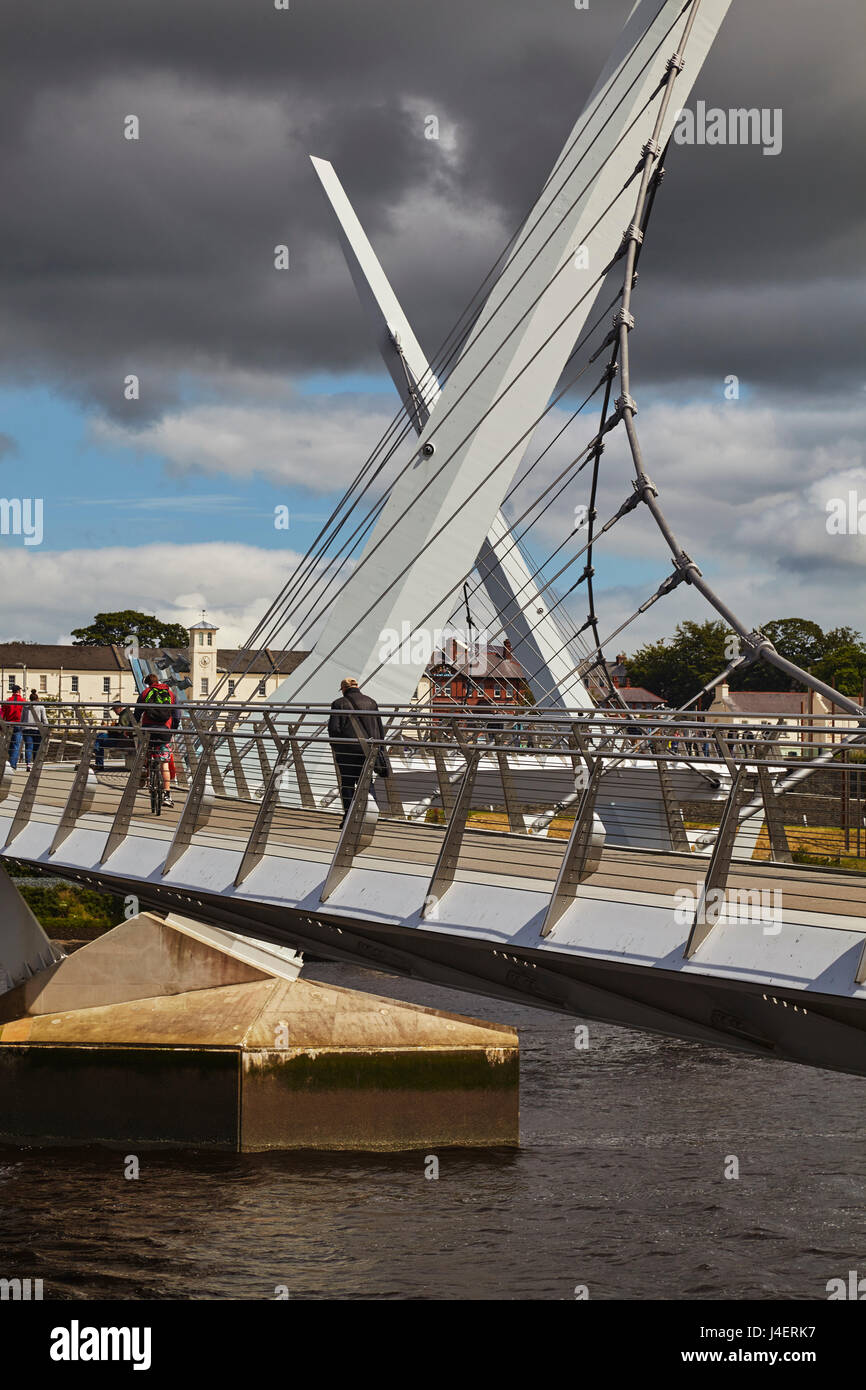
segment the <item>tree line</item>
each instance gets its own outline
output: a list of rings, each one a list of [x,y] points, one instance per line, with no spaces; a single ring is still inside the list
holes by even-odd
[[[678,625],[672,638],[646,644],[626,661],[630,683],[653,691],[673,707],[681,706],[724,669],[730,659],[732,632],[720,619],[703,622],[686,621]],[[799,618],[785,618],[766,622],[760,630],[784,657],[851,698],[861,698],[866,678],[866,647],[859,632],[844,625],[825,631],[815,622]],[[806,689],[803,685],[761,659],[751,665],[738,668],[729,675],[728,684],[732,690],[778,691]]]

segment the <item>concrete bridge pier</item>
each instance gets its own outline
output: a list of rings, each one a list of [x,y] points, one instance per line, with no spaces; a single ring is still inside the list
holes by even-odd
[[[380,1150],[518,1144],[518,1039],[512,1029],[300,979],[302,958],[288,947],[255,942],[187,918],[143,912],[67,957],[17,975],[20,981],[0,995],[0,1144],[198,1147],[235,1151],[283,1149]],[[34,965],[45,948],[15,902],[27,909],[10,880],[4,876],[0,938],[0,964],[20,960],[23,920],[30,931],[26,957]]]

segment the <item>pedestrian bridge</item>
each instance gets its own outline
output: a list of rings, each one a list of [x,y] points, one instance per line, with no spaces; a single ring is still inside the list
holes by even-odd
[[[304,951],[577,1016],[856,1073],[866,1073],[866,850],[852,720],[833,735],[825,723],[785,729],[760,720],[748,735],[685,716],[623,719],[584,710],[483,722],[466,711],[448,721],[413,708],[383,710],[392,777],[373,780],[377,741],[362,738],[366,762],[344,826],[323,708],[185,705],[175,743],[178,783],[174,807],[154,816],[141,782],[147,747],[138,729],[125,747],[108,745],[103,772],[93,764],[98,728],[81,706],[52,706],[52,732],[41,742],[31,771],[9,767],[10,726],[0,731],[0,835],[5,859],[131,898],[129,911],[173,912]]]

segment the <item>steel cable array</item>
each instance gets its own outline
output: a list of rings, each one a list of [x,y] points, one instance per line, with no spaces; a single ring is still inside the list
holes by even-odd
[[[641,163],[604,210],[609,212],[639,172],[640,180],[633,218],[616,257],[592,282],[586,292],[557,325],[542,347],[562,328],[588,294],[598,286],[619,258],[625,256],[623,283],[607,310],[619,301],[614,330],[578,372],[552,396],[546,407],[489,471],[461,506],[478,492],[513,455],[589,367],[607,343],[613,341],[613,352],[601,380],[507,493],[506,502],[525,484],[527,478],[600,388],[605,387],[600,429],[592,441],[529,503],[494,550],[500,561],[513,549],[519,550],[533,527],[573,480],[591,461],[593,465],[587,514],[588,540],[537,592],[529,593],[519,609],[524,615],[543,593],[552,592],[555,602],[541,617],[546,620],[557,608],[565,616],[564,600],[583,583],[587,584],[588,618],[581,628],[574,625],[558,655],[569,651],[570,643],[590,629],[595,642],[588,655],[574,665],[574,675],[581,678],[599,668],[613,698],[621,698],[609,679],[604,653],[607,644],[652,604],[685,581],[695,586],[745,643],[748,650],[727,669],[763,657],[852,712],[861,713],[860,707],[780,656],[762,633],[750,631],[730,610],[703,579],[701,571],[681,547],[664,516],[655,486],[645,473],[634,421],[636,407],[630,393],[629,335],[635,323],[630,308],[643,238],[664,169],[658,140],[701,0],[687,0],[677,19],[688,11],[685,28],[676,53],[670,58],[658,87],[620,138],[619,144],[658,93],[662,94],[651,139],[644,146]],[[386,446],[384,457],[370,456],[282,590],[241,651],[247,654],[268,626],[266,639],[251,656],[246,668],[289,620],[294,620],[293,642],[303,639],[336,601],[337,593],[327,597],[376,523],[388,497],[387,489],[374,501],[319,574],[317,570],[333,540],[339,535],[414,426],[403,410],[389,426],[377,451]],[[621,517],[641,502],[647,505],[674,558],[675,571],[643,605],[602,642],[599,637],[592,564],[594,546]],[[596,505],[604,434],[623,422],[635,471],[634,495],[597,531]],[[446,362],[460,351],[473,325],[480,321],[475,312],[482,293],[524,228],[517,229],[436,356]],[[456,594],[475,569],[477,577],[466,600],[476,596],[488,573],[477,563],[455,580],[412,630],[411,635],[438,612],[451,593]],[[564,270],[567,261],[556,270],[533,301],[483,363],[470,384],[470,388]],[[536,358],[532,357],[492,402],[451,454],[440,463],[440,473]],[[553,583],[584,554],[588,556],[582,573],[561,596],[556,594]],[[484,323],[487,328],[534,262],[532,257]],[[536,567],[526,562],[533,582],[571,539],[569,535]],[[395,519],[397,525],[418,503],[437,476],[434,472]],[[367,548],[352,570],[361,569],[387,540],[384,535]],[[428,537],[419,554],[428,548],[457,516],[458,508]],[[582,337],[569,356],[567,367],[597,329],[604,313]],[[609,416],[613,377],[619,372],[621,392],[613,416]],[[569,144],[544,187],[543,194],[550,188],[575,142]],[[634,78],[592,140],[590,148],[638,79]],[[438,373],[432,364],[426,379],[417,385],[422,393],[437,382]],[[341,637],[302,682],[299,691],[341,644]],[[432,437],[454,405],[433,418]],[[645,69],[674,28],[675,20],[641,70]],[[379,593],[362,616],[369,616],[385,593]],[[589,187],[587,183],[563,214],[563,219]],[[723,679],[724,673],[693,697],[698,698]],[[535,512],[535,516],[518,534],[516,528]],[[552,203],[551,197],[539,212],[539,221]],[[408,564],[392,582],[396,582],[409,570]],[[529,624],[532,633],[540,625],[536,622]],[[366,674],[367,680],[385,664]],[[337,520],[344,507],[349,507],[344,516]],[[581,129],[593,118],[591,112]],[[493,636],[505,630],[501,625]]]

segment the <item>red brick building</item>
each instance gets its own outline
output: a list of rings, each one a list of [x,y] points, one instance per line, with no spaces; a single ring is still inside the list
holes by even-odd
[[[450,642],[445,652],[436,654],[425,672],[429,685],[429,702],[434,714],[451,715],[458,708],[471,708],[480,704],[483,710],[489,705],[499,709],[515,710],[533,703],[523,666],[513,655],[510,642],[506,639],[502,646],[490,646],[480,649],[471,662],[467,650],[455,642]]]

